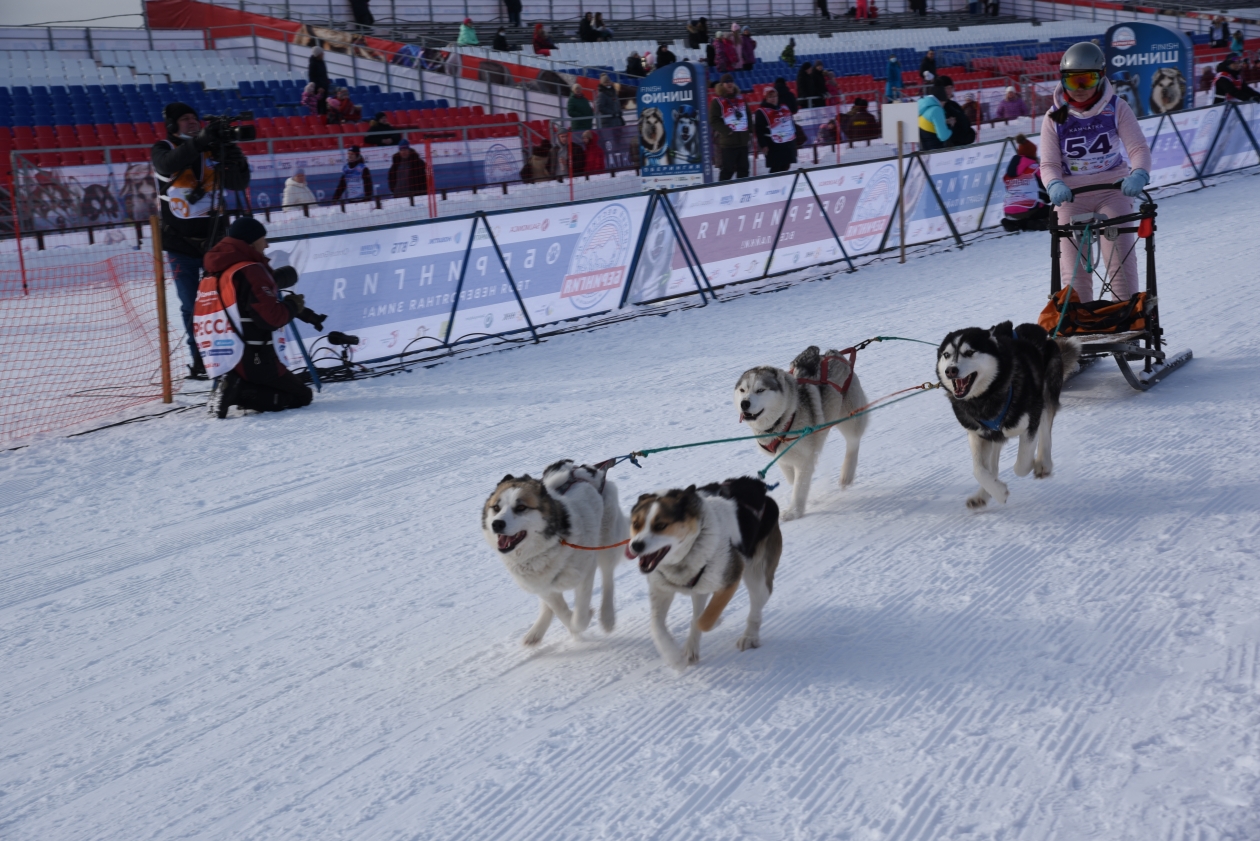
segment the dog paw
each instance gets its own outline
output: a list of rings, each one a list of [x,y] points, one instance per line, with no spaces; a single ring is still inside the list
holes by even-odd
[[[967,498],[966,504],[969,509],[976,510],[986,507],[989,496],[986,492],[981,492]]]
[[[1040,479],[1049,478],[1053,472],[1053,467],[1052,462],[1035,462],[1033,466],[1033,474],[1036,479]]]
[[[531,631],[524,636],[521,644],[527,647],[532,647],[538,645],[545,635],[545,629],[542,631]]]
[[[607,633],[611,633],[615,627],[615,613],[611,611],[601,611],[600,618],[600,627]]]
[[[998,482],[998,493],[992,495],[995,501],[1001,504],[1005,504],[1009,497],[1009,490],[1006,484]]]
[[[736,644],[740,652],[759,647],[760,644],[758,635],[746,634],[738,639]]]
[[[682,649],[682,662],[683,666],[697,664],[700,658],[699,649],[699,644],[693,646],[689,643]]]
[[[802,516],[802,512],[797,512],[792,509],[786,509],[780,512],[780,521],[789,521],[797,519]]]

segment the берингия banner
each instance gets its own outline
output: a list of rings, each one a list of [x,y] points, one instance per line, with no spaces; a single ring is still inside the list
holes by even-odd
[[[1107,74],[1118,96],[1128,102],[1137,117],[1157,115],[1191,107],[1193,103],[1193,47],[1185,34],[1155,24],[1133,22],[1112,26],[1105,35],[1105,54],[1107,62]]]

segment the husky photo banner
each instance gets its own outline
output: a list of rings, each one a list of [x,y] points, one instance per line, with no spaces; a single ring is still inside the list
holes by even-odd
[[[640,81],[637,96],[642,189],[648,190],[683,187],[710,182],[712,176],[710,131],[707,119],[706,67],[687,61],[681,61],[656,70]]]
[[[1184,33],[1151,23],[1131,22],[1110,27],[1105,36],[1105,52],[1108,76],[1118,96],[1128,102],[1136,116],[1159,115],[1192,107],[1194,90],[1194,56],[1191,42]]]

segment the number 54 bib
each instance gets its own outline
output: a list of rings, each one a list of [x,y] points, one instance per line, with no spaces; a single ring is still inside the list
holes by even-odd
[[[1065,168],[1071,175],[1085,175],[1108,171],[1121,166],[1123,160],[1116,122],[1116,99],[1114,95],[1100,112],[1091,117],[1081,118],[1071,116],[1057,128],[1062,161]]]

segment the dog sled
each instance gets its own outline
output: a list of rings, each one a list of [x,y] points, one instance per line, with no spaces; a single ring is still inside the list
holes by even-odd
[[[1190,360],[1194,352],[1188,349],[1171,355],[1165,348],[1159,308],[1155,254],[1156,204],[1145,190],[1139,212],[1112,218],[1091,214],[1076,217],[1062,225],[1052,215],[1049,228],[1051,235],[1051,296],[1038,322],[1053,335],[1073,336],[1081,342],[1081,370],[1095,361],[1109,356],[1114,359],[1126,380],[1134,389],[1145,391]],[[1063,286],[1060,258],[1065,238],[1079,255],[1093,255],[1102,237],[1114,241],[1120,234],[1136,234],[1134,249],[1139,241],[1145,243],[1145,290],[1137,293],[1128,301],[1103,300],[1112,289],[1105,262],[1085,259],[1085,268],[1094,273],[1101,283],[1098,302],[1081,303],[1072,288]],[[1075,193],[1117,189],[1119,184],[1103,184],[1076,188]],[[1143,363],[1136,372],[1131,363]],[[1127,254],[1115,264],[1117,271]]]

